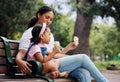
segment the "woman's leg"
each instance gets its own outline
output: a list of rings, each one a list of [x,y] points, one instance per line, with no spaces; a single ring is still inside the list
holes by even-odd
[[[80,82],[91,82],[91,78],[90,74],[86,69],[82,68],[78,68],[74,70],[70,73],[70,75],[69,76],[73,78],[75,78]]]
[[[83,54],[78,54],[80,55],[74,55],[66,57],[60,58],[59,57],[60,65],[59,70],[62,71],[67,71],[71,72],[76,69],[81,67],[88,70],[93,78],[98,82],[108,82],[106,79],[100,72],[96,67],[94,64],[87,55]]]
[[[76,61],[71,61],[77,59],[71,56],[66,56],[68,57],[60,58],[59,59],[60,64],[59,71],[64,72],[62,71],[67,71],[71,74],[68,75],[73,78],[75,78],[80,82],[91,82],[91,78],[89,73],[86,69],[82,68],[81,68],[79,64],[81,63],[79,62],[76,63]]]

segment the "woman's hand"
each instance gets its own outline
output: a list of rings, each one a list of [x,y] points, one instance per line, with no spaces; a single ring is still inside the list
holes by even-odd
[[[76,48],[78,45],[75,44],[75,42],[73,42],[69,43],[66,47],[68,50],[72,50]]]
[[[70,43],[63,49],[61,53],[64,54],[68,52],[70,50],[76,49],[75,48],[79,45],[77,44],[76,46],[75,42],[72,42]]]
[[[26,50],[19,50],[18,54],[16,56],[16,62],[22,73],[26,74],[30,74],[32,72],[30,68],[29,67],[29,66],[33,66],[27,62],[23,60],[25,56],[26,52]]]
[[[26,61],[22,60],[20,61],[19,62],[18,67],[20,68],[21,72],[25,74],[29,74],[32,73],[31,68],[30,70],[29,66],[33,66]]]

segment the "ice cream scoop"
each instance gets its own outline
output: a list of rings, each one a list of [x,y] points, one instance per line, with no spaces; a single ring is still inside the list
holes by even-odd
[[[60,47],[60,42],[59,41],[55,41],[54,44],[54,46],[59,47]]]
[[[74,36],[73,40],[75,43],[75,45],[78,45],[79,41],[79,38],[76,36]]]

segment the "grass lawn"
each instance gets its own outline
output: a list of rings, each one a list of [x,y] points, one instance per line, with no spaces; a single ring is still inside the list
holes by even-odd
[[[94,64],[98,67],[96,68],[103,70],[101,69],[106,69],[106,67],[111,65],[112,64],[117,65],[115,66],[120,67],[120,60],[114,61],[116,60],[111,60],[113,61],[94,61]]]

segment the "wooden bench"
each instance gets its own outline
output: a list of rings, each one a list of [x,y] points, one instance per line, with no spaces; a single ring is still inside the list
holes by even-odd
[[[55,79],[53,80],[44,76],[36,75],[25,75],[21,73],[15,61],[15,57],[18,51],[19,41],[11,40],[8,39],[4,37],[0,36],[0,78],[1,80],[5,78],[6,79],[15,79],[20,78],[18,79],[23,78],[31,78],[29,79],[33,78],[37,78],[41,79],[41,82],[47,81],[48,82],[77,82],[73,79],[67,79],[63,78]]]

